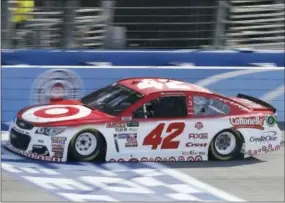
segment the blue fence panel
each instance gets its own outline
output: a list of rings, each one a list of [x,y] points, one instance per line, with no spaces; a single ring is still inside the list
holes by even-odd
[[[271,63],[281,67],[285,67],[284,55],[284,51],[205,51],[197,50],[175,51],[80,51],[76,50],[72,51],[50,50],[3,50],[2,53],[1,65],[8,65],[25,64],[34,65],[85,65],[89,62],[109,62],[113,65],[128,66],[165,66],[170,65],[173,63],[192,63],[196,66],[252,66],[253,63]]]
[[[100,68],[88,67],[74,67],[69,69],[61,67],[55,67],[51,68],[39,67],[32,68],[26,67],[16,67],[10,68],[4,66],[2,70],[2,122],[10,122],[13,118],[18,110],[28,105],[45,102],[49,98],[51,89],[58,84],[64,85],[65,91],[66,98],[78,98],[97,89],[124,78],[135,77],[163,77],[182,80],[188,82],[194,83],[205,87],[213,91],[229,96],[234,96],[238,93],[242,93],[263,99],[276,107],[278,111],[278,121],[284,121],[284,68],[260,69],[230,69],[198,67],[178,68],[180,67],[139,67],[141,68],[133,67],[104,67]]]

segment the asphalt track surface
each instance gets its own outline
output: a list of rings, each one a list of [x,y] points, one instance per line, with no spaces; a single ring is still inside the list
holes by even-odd
[[[162,168],[167,167],[167,173],[179,173],[177,174],[191,182],[191,178],[201,181],[202,187],[207,187],[215,193],[221,193],[225,192],[242,200],[249,201],[271,202],[276,201],[284,202],[284,142],[281,146],[281,150],[261,155],[255,158],[251,158],[244,160],[228,162],[216,162],[174,163],[175,162],[159,164]],[[24,181],[6,172],[2,168],[1,195],[1,202],[58,202],[67,201],[43,190],[36,185]],[[138,201],[142,201],[142,199],[138,199]]]

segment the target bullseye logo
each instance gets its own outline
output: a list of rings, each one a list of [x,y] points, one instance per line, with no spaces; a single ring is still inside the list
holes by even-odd
[[[77,105],[45,105],[47,106],[43,106],[32,108],[26,111],[22,114],[22,118],[30,122],[43,123],[50,122],[63,121],[75,119],[83,118],[91,114],[91,110],[83,106]]]
[[[58,108],[52,107],[47,107],[49,108],[44,108],[35,112],[34,113],[35,116],[43,118],[57,118],[70,116],[75,115],[79,113],[79,109],[74,107],[56,107]]]

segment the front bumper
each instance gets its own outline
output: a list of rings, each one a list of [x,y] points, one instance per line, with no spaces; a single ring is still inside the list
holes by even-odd
[[[70,140],[65,135],[68,133],[64,132],[55,136],[50,136],[35,134],[38,127],[28,126],[23,127],[18,125],[17,121],[11,124],[9,128],[9,137],[8,141],[5,146],[11,151],[20,155],[30,158],[40,160],[55,162],[66,162],[67,160],[68,144]]]

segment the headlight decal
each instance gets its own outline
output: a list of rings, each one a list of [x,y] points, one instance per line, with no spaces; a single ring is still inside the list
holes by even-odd
[[[54,136],[59,134],[65,131],[66,128],[65,127],[53,128],[44,127],[41,127],[37,128],[37,129],[35,133],[36,134],[48,136]]]

